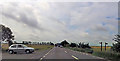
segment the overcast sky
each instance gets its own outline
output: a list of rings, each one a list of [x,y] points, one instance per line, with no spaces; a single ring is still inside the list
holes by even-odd
[[[8,2],[10,3],[1,3],[0,7],[2,7],[2,9],[0,13],[0,15],[2,18],[2,24],[6,25],[6,26],[10,27],[13,32],[15,36],[15,40],[20,42],[24,40],[37,41],[41,41],[39,42],[46,41],[50,41],[55,43],[60,42],[65,39],[69,42],[73,42],[77,43],[82,42],[90,43],[90,45],[99,45],[98,42],[101,41],[105,42],[109,42],[109,44],[113,43],[112,38],[113,40],[114,35],[118,33],[118,3],[108,2],[101,3],[93,2],[95,3],[87,2],[53,2],[49,3],[45,2],[40,3],[34,2],[16,2],[12,3]]]

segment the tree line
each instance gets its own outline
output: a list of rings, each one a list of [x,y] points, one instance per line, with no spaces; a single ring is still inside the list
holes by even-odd
[[[26,41],[22,41],[22,44],[26,44],[39,45],[54,45],[54,43],[50,42],[36,42]]]
[[[85,48],[91,48],[89,44],[90,43],[87,43],[81,42],[77,44],[78,43],[69,43],[65,40],[60,43],[60,44],[65,47],[72,47]]]

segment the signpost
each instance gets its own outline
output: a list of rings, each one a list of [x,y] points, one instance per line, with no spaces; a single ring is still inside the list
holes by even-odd
[[[102,42],[98,42],[101,44],[101,52],[102,50]]]
[[[109,43],[105,42],[105,52],[106,50],[106,45]]]

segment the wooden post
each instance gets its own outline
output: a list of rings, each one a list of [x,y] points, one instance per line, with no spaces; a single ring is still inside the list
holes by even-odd
[[[105,42],[105,52],[106,50],[106,45],[109,43]]]
[[[101,52],[102,50],[102,42],[100,42],[101,46]]]

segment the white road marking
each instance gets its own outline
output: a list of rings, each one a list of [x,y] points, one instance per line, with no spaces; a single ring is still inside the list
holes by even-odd
[[[46,53],[45,55],[47,55]]]
[[[42,57],[45,58],[45,56]]]
[[[67,51],[64,52],[67,53]]]
[[[98,57],[96,58],[102,59],[104,58]]]
[[[86,55],[88,55],[87,52]]]
[[[49,52],[46,54],[44,55],[47,55],[49,54]]]
[[[72,55],[73,58],[77,60],[80,60],[78,58]]]
[[[40,59],[40,60],[41,61],[43,58]]]

